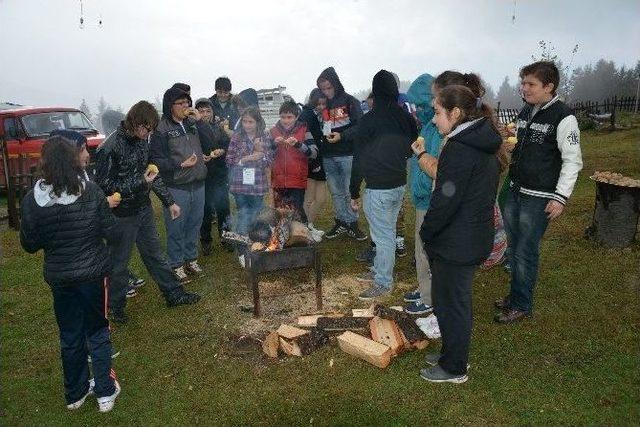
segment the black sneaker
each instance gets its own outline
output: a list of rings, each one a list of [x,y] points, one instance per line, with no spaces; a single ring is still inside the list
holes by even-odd
[[[347,229],[342,222],[336,219],[335,224],[332,229],[325,234],[326,239],[332,239],[338,236],[347,232]]]
[[[182,292],[175,296],[167,298],[166,302],[168,307],[175,307],[181,305],[189,305],[197,303],[201,298],[201,296],[195,293]]]
[[[131,288],[136,289],[142,286],[146,283],[144,279],[133,276],[130,276],[128,283],[130,289]]]
[[[128,321],[128,317],[124,311],[125,310],[120,310],[114,311],[112,310],[109,314],[109,319],[113,322],[119,324],[126,324]]]
[[[349,224],[347,231],[349,236],[359,241],[362,241],[367,240],[368,236],[359,229],[357,222],[352,222],[354,223]]]
[[[365,262],[369,264],[373,263],[373,261],[375,257],[376,251],[376,247],[374,246],[369,245],[356,255],[355,260],[359,262]]]

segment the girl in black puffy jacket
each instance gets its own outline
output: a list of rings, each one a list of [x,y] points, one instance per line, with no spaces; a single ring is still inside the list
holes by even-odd
[[[103,192],[96,184],[86,181],[73,142],[62,136],[53,136],[43,145],[41,165],[43,177],[24,198],[21,205],[21,244],[27,252],[34,253],[41,249],[44,251],[44,278],[51,288],[56,319],[59,327],[66,402],[69,410],[78,409],[89,395],[96,394],[99,410],[105,412],[111,410],[120,389],[111,366],[111,342],[105,309],[107,296],[106,277],[110,270],[110,257],[104,239],[118,237],[114,235],[115,221]],[[90,379],[87,352],[91,355],[94,378]]]

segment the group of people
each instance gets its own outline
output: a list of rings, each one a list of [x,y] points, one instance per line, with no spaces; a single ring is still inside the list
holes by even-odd
[[[211,222],[215,213],[219,233],[228,228],[246,235],[270,195],[274,207],[292,209],[316,241],[346,234],[359,241],[369,238],[357,225],[361,206],[368,223],[371,244],[358,259],[371,262],[371,267],[356,278],[369,286],[358,297],[366,301],[389,295],[393,289],[393,270],[399,249],[397,228],[403,221],[404,187],[408,187],[415,210],[415,262],[418,288],[404,295],[408,314],[436,313],[442,338],[442,350],[428,355],[420,375],[429,382],[466,382],[472,322],[471,289],[474,274],[481,265],[494,265],[502,260],[506,245],[499,236],[504,224],[508,243],[506,259],[511,271],[510,294],[496,302],[496,322],[511,323],[530,315],[538,269],[539,244],[549,222],[562,214],[582,166],[577,120],[557,95],[560,75],[554,63],[541,61],[523,67],[520,72],[524,105],[514,128],[499,125],[491,108],[483,102],[484,89],[478,75],[447,71],[435,77],[425,73],[416,79],[405,94],[400,93],[396,75],[383,69],[372,78],[371,109],[363,115],[360,102],[346,92],[332,66],[322,71],[303,108],[290,100],[280,106],[280,120],[268,131],[256,103],[231,95],[231,81],[223,76],[215,81],[215,96],[192,101],[189,85],[177,83],[164,93],[162,117],[146,100],[134,104],[118,127],[97,150],[95,177],[85,171],[89,158],[84,137],[74,131],[54,131],[42,149],[42,177],[22,202],[21,244],[29,252],[45,249],[44,276],[51,288],[60,334],[67,408],[76,409],[94,392],[101,411],[110,411],[120,390],[111,366],[111,348],[106,308],[113,322],[126,323],[125,304],[132,280],[128,266],[134,244],[169,307],[196,303],[201,297],[184,289],[184,283],[204,273],[198,262],[199,248],[204,256],[212,252]],[[161,249],[149,192],[153,190],[163,205],[168,252]],[[313,225],[326,198],[325,180],[333,200],[333,227],[325,233]],[[233,196],[237,210],[232,221],[228,194]],[[504,197],[497,197],[501,172],[506,171],[501,191]],[[94,379],[89,379],[87,355],[91,357]],[[503,142],[509,135],[518,137],[515,145]]]

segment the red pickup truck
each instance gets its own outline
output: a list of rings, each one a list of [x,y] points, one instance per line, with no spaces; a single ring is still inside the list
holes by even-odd
[[[58,129],[69,129],[78,131],[87,137],[88,150],[93,160],[96,148],[105,138],[99,132],[83,112],[75,108],[55,107],[30,107],[11,104],[0,104],[0,138],[6,142],[8,156],[7,160],[9,176],[18,174],[29,173],[33,166],[37,165],[40,157],[41,147],[51,131]],[[0,164],[0,189],[6,189],[6,174],[4,168],[5,162],[3,158]]]

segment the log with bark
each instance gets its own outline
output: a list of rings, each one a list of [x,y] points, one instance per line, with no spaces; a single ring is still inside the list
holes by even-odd
[[[367,329],[370,318],[364,317],[354,317],[346,316],[344,317],[321,317],[317,319],[317,328],[327,331],[339,331],[359,329]]]
[[[374,309],[374,314],[382,318],[395,321],[398,326],[404,335],[407,341],[412,344],[427,340],[426,334],[421,330],[415,322],[414,318],[408,314],[388,308],[383,305],[377,304]]]

